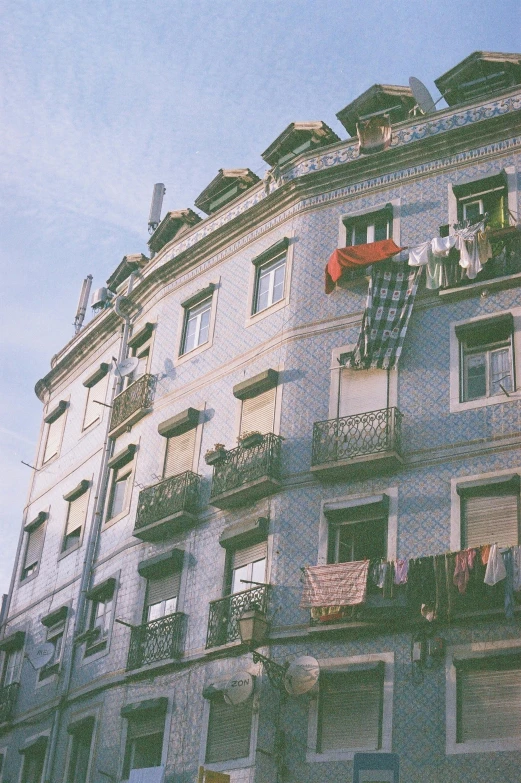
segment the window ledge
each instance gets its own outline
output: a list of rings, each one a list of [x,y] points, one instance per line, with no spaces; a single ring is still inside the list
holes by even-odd
[[[245,327],[247,328],[255,324],[260,321],[266,317],[275,313],[281,310],[286,307],[289,303],[289,298],[284,298],[277,302],[262,310],[252,314],[247,317],[245,323]]]
[[[514,287],[521,284],[521,272],[516,274],[490,279],[467,285],[444,289],[440,289],[438,293],[440,297],[452,300],[468,297],[485,290],[496,290]]]
[[[187,352],[179,355],[175,361],[174,367],[180,365],[212,347],[213,340],[211,339],[203,343]]]

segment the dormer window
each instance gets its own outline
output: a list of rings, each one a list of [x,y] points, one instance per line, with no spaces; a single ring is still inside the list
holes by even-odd
[[[473,100],[502,91],[521,83],[521,57],[517,54],[476,51],[470,55],[457,65],[434,81],[436,85],[444,97],[448,105],[452,106]]]
[[[262,158],[271,166],[282,165],[309,149],[325,146],[339,141],[339,137],[324,123],[320,121],[309,122],[291,123],[262,154]]]
[[[208,215],[212,214],[223,206],[254,185],[259,181],[259,177],[249,169],[220,169],[218,174],[195,200],[195,205]]]

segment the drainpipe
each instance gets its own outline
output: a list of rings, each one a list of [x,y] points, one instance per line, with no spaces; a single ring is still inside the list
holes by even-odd
[[[108,416],[101,463],[96,489],[94,508],[83,564],[78,601],[74,621],[72,650],[69,657],[57,708],[55,712],[49,740],[49,748],[46,758],[43,779],[44,783],[54,783],[53,773],[62,714],[66,706],[73,672],[76,649],[75,640],[81,629],[86,603],[86,594],[90,586],[90,582],[97,551],[103,515],[109,470],[108,461],[111,457],[114,444],[114,440],[109,437],[111,416]],[[118,365],[126,356],[131,320],[130,315],[125,315],[121,313],[117,296],[114,306],[115,313],[123,320],[123,326],[118,358]],[[115,376],[112,387],[110,401],[111,405],[122,384],[123,379]],[[136,271],[132,271],[125,296],[129,296],[133,288]]]

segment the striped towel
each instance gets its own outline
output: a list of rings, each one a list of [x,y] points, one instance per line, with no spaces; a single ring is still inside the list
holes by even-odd
[[[338,606],[354,605],[364,602],[366,596],[367,580],[369,565],[369,560],[319,566],[309,566],[304,568],[304,587],[300,604],[300,608],[313,607]]]

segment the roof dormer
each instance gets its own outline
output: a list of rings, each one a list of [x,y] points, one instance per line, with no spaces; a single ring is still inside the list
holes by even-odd
[[[143,254],[132,254],[124,256],[117,268],[107,280],[107,286],[109,290],[115,293],[120,285],[129,277],[132,272],[138,271],[144,267],[151,260]]]
[[[291,123],[272,143],[260,156],[271,166],[282,165],[301,153],[311,149],[331,144],[340,140],[338,136],[322,121]]]
[[[259,181],[259,177],[249,169],[220,169],[217,175],[195,200],[195,205],[208,215],[212,214],[246,190],[251,187]]]
[[[491,52],[475,51],[457,65],[434,81],[436,85],[444,97],[448,105],[452,106],[505,90],[521,83],[521,54],[510,54]]]
[[[157,253],[169,242],[176,236],[183,233],[196,224],[201,221],[201,217],[192,210],[188,209],[173,211],[168,212],[159,224],[148,241],[148,245],[152,253]]]
[[[409,87],[393,85],[383,85],[375,84],[335,115],[352,137],[357,135],[356,123],[370,118],[379,114],[389,114],[392,124],[408,119],[408,113],[417,104]]]

